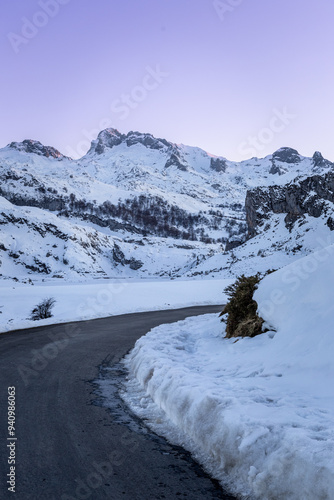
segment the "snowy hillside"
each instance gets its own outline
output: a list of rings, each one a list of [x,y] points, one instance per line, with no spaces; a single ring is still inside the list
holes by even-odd
[[[259,271],[264,272],[270,269],[278,269],[291,262],[314,251],[325,248],[334,242],[334,169],[330,166],[326,172],[309,175],[305,174],[286,184],[255,188],[246,192],[245,208],[248,230],[248,238],[244,243],[221,256],[214,255],[187,273],[194,276],[211,274],[217,272],[221,273],[225,276],[234,276],[242,274],[254,274]],[[323,158],[320,165],[324,165]]]
[[[137,235],[130,235],[124,231],[118,232],[85,223],[79,220],[58,217],[53,213],[34,207],[17,207],[0,196],[0,261],[2,278],[12,278],[16,280],[33,281],[43,279],[61,278],[72,281],[111,277],[136,278],[152,276],[167,277],[175,276],[181,271],[189,270],[218,250],[220,245],[209,245],[199,242],[175,242],[172,238],[141,237]]]
[[[89,274],[96,277],[131,276],[198,276],[218,273],[223,277],[237,274],[244,268],[237,263],[250,256],[250,269],[279,267],[290,261],[294,254],[305,254],[314,249],[313,242],[301,250],[294,238],[305,238],[306,226],[298,232],[288,234],[277,215],[269,219],[264,231],[263,241],[259,238],[231,251],[236,246],[257,233],[251,230],[245,201],[247,193],[261,189],[283,188],[298,177],[313,176],[324,176],[333,170],[333,164],[316,152],[312,158],[305,158],[292,148],[282,148],[264,159],[255,158],[239,163],[229,161],[222,157],[215,157],[198,148],[175,144],[137,132],[122,134],[113,129],[106,129],[100,133],[85,156],[79,160],[72,160],[53,148],[31,140],[11,144],[0,150],[0,193],[2,197],[0,219],[3,242],[0,248],[1,272],[4,277],[31,278],[62,276],[73,279],[82,279]],[[318,222],[312,214],[307,222],[311,233]],[[331,237],[330,229],[324,231],[324,238]],[[277,259],[277,265],[273,261],[273,253]],[[265,210],[271,214],[270,206]],[[261,203],[255,210],[261,210]]]
[[[334,232],[326,224],[327,216],[323,215],[317,218],[306,215],[296,222],[291,231],[286,227],[284,214],[275,214],[269,213],[265,225],[259,233],[241,245],[228,252],[211,256],[184,274],[189,277],[198,277],[216,275],[222,276],[226,278],[238,276],[242,274],[250,275],[275,269],[279,269],[309,254],[314,251],[323,249],[329,245],[334,244]]]
[[[333,361],[334,341],[333,331],[334,275],[333,257],[334,245],[312,254],[266,277],[261,283],[255,295],[260,315],[264,318],[270,331],[254,338],[224,339],[224,326],[216,315],[207,315],[156,328],[139,340],[124,362],[130,373],[124,397],[134,411],[159,433],[191,450],[211,473],[242,498],[268,500],[331,500],[334,496],[334,391],[332,382],[334,375]],[[108,399],[108,379],[100,387]]]

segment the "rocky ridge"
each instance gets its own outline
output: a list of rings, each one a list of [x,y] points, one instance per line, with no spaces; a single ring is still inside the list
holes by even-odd
[[[265,221],[273,214],[286,214],[285,218],[286,228],[291,229],[295,221],[302,217],[306,214],[317,219],[322,215],[327,217],[327,225],[332,231],[334,228],[334,223],[333,219],[334,211],[334,169],[322,175],[316,175],[297,180],[284,186],[270,186],[266,188],[257,188],[247,192],[245,204],[248,229],[248,236],[251,237],[255,236]]]

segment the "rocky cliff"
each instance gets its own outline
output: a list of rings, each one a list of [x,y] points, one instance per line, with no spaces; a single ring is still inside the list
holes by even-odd
[[[245,204],[248,229],[248,236],[253,238],[258,232],[261,225],[273,214],[286,214],[285,223],[287,228],[291,229],[296,220],[306,214],[311,216],[317,218],[323,215],[327,218],[327,225],[334,231],[334,170],[332,166],[329,172],[321,175],[314,175],[304,178],[298,179],[284,186],[271,186],[264,188],[260,187],[247,192]]]

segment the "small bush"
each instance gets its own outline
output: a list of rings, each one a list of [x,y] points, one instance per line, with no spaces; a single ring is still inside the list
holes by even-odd
[[[49,318],[53,316],[51,311],[55,303],[56,302],[54,298],[49,298],[44,300],[33,309],[31,313],[30,319],[35,320],[33,321]]]
[[[262,333],[262,328],[264,320],[257,315],[257,303],[253,299],[253,295],[261,278],[260,272],[255,275],[248,277],[243,275],[237,278],[236,282],[229,286],[223,291],[229,296],[229,301],[220,315],[228,314],[226,322],[226,338],[245,336],[253,337]]]

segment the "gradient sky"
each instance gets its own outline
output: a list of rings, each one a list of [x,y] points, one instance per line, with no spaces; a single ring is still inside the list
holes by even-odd
[[[101,129],[111,126],[125,133],[131,130],[146,132],[176,142],[200,147],[214,154],[224,156],[232,160],[241,160],[254,155],[262,157],[283,146],[295,147],[303,155],[310,156],[318,149],[329,159],[334,160],[334,141],[332,136],[334,72],[334,0],[95,0],[3,0],[1,5],[0,28],[1,43],[0,146],[30,138],[55,147],[65,154],[80,157],[88,150],[90,141]],[[151,77],[159,68],[160,77]]]

